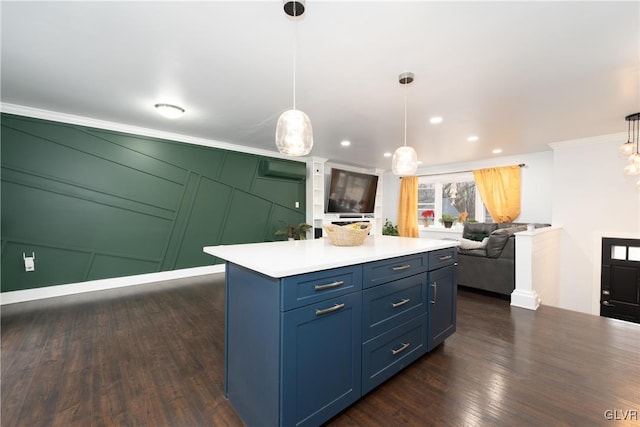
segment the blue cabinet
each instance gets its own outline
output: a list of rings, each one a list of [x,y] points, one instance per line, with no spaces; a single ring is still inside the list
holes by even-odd
[[[346,295],[283,313],[282,318],[283,331],[282,350],[283,359],[282,390],[282,426],[317,426],[347,407],[361,397],[361,372],[360,368],[361,350],[361,302],[359,292]]]
[[[455,260],[454,256],[448,265],[429,272],[429,276],[428,297],[429,301],[428,316],[428,340],[427,351],[430,351],[455,332],[456,328],[457,286]]]
[[[455,272],[455,247],[280,278],[274,278],[229,262],[226,271],[226,318],[225,391],[229,400],[247,426],[316,426],[325,422],[440,343],[455,330],[456,287]]]
[[[227,297],[226,318],[226,376],[225,389],[228,398],[247,426],[316,426],[326,421],[361,397],[361,301],[362,267],[359,265],[281,278],[272,278],[232,263],[227,263],[226,282]]]

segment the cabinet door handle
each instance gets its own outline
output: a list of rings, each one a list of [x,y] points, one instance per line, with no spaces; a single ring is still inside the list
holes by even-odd
[[[401,347],[397,349],[391,349],[391,351],[392,355],[396,355],[406,350],[410,345],[410,343],[402,343]]]
[[[392,305],[392,308],[396,308],[406,304],[410,301],[410,299],[406,298],[401,300],[398,302],[390,304]]]
[[[612,304],[608,301],[603,301],[602,304],[606,306],[613,307],[615,307],[615,304]]]
[[[437,296],[437,282],[434,281],[431,285],[433,289],[433,299],[431,302],[432,304],[436,304]]]
[[[343,309],[345,306],[344,302],[340,304],[336,304],[332,307],[324,309],[316,309],[316,313],[315,311],[316,316],[319,316],[327,314]]]
[[[327,289],[334,288],[340,286],[344,284],[344,281],[335,281],[333,282],[328,284],[320,285],[315,285],[315,291],[319,291]]]
[[[400,266],[394,267],[392,267],[392,270],[395,271],[400,271],[405,270],[411,267],[411,265],[409,264]]]
[[[452,257],[451,255],[446,255],[448,256],[440,256],[439,259],[441,261],[449,260],[453,258]]]

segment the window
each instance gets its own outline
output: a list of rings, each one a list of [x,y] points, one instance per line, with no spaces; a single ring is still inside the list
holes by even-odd
[[[451,174],[419,177],[418,192],[418,216],[419,224],[424,224],[422,213],[426,210],[434,210],[434,225],[440,225],[438,220],[443,214],[447,214],[459,217],[462,212],[468,212],[467,221],[474,220],[478,222],[493,222],[482,201],[471,173]]]

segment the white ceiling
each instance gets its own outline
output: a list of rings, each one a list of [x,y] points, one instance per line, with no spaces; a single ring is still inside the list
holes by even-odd
[[[275,151],[274,136],[278,115],[292,107],[293,36],[297,31],[297,108],[306,112],[312,121],[315,143],[311,154],[341,163],[389,169],[391,160],[382,155],[402,145],[405,89],[408,97],[408,144],[415,147],[424,166],[488,158],[497,146],[504,156],[548,150],[548,143],[627,131],[626,115],[640,111],[640,2],[489,2],[307,1],[307,11],[297,23],[283,13],[281,0],[270,1],[148,2],[2,2],[1,102]],[[175,121],[158,116],[152,106],[159,101],[183,105],[187,114]],[[417,80],[406,89],[398,83],[399,73],[413,71]],[[445,119],[440,125],[431,125],[428,119],[437,114]],[[343,138],[353,142],[349,149],[339,146]],[[467,142],[468,135],[479,135],[478,142]]]

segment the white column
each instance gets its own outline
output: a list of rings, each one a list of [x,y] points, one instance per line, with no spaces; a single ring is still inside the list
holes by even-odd
[[[516,286],[511,295],[511,305],[532,310],[536,310],[540,303],[540,299],[533,287],[533,261],[532,257],[533,249],[533,232],[519,232],[515,234],[515,252],[516,256],[515,265],[515,276]]]
[[[515,267],[515,289],[511,295],[511,305],[536,311],[545,295],[552,301],[559,288],[559,269],[560,261],[559,257],[560,227],[545,227],[530,231],[516,232]]]

